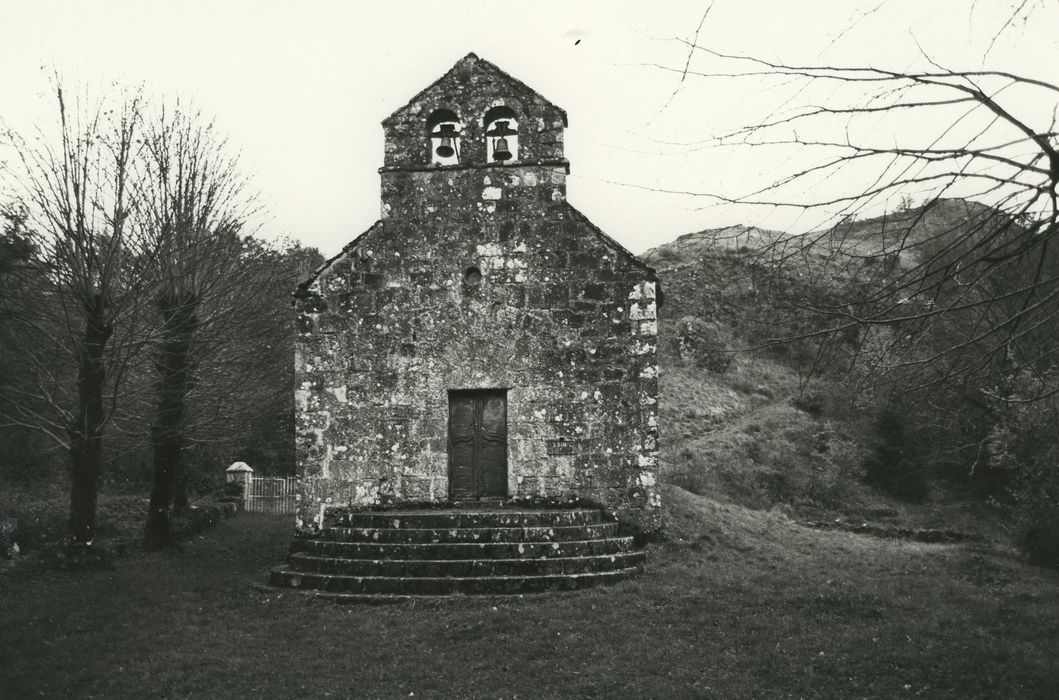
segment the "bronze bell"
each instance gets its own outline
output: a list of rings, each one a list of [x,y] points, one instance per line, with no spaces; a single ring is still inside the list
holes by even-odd
[[[500,137],[495,140],[493,150],[493,156],[494,160],[503,162],[512,158],[512,154],[509,150],[506,138]]]
[[[436,149],[436,154],[443,158],[448,158],[454,155],[455,151],[452,144],[453,141],[451,137],[446,136],[441,138],[441,144]]]
[[[452,157],[456,152],[454,146],[454,136],[458,134],[452,124],[442,124],[435,135],[440,137],[441,143],[436,149],[436,153],[439,157],[446,158]]]
[[[486,135],[496,137],[493,143],[493,161],[503,162],[512,159],[513,155],[510,151],[506,136],[511,135],[516,135],[517,132],[509,128],[509,120],[497,120],[491,130]]]

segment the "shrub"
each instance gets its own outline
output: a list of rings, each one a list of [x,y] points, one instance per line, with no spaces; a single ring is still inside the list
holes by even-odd
[[[824,411],[824,397],[820,391],[814,387],[810,387],[802,390],[791,399],[791,404],[796,408],[814,417],[818,417],[822,415]]]
[[[1040,395],[1047,384],[1044,377],[1020,372],[1011,378],[1009,400],[1001,402],[996,413],[997,417],[987,436],[988,467],[993,471],[1012,475],[1010,492],[1014,505],[1014,533],[1016,542],[1034,563],[1059,568],[1059,433],[1055,430],[1059,420],[1059,398],[1052,396],[1033,401],[1017,400],[1024,397]]]
[[[849,387],[834,379],[820,377],[806,381],[801,382],[790,399],[790,405],[814,418],[820,419],[826,417],[846,420],[850,418],[850,402]]]
[[[1021,465],[1014,480],[1012,491],[1015,503],[1015,540],[1033,563],[1059,569],[1059,467],[1052,461],[1035,460]]]
[[[906,425],[903,413],[895,405],[888,405],[880,411],[875,423],[875,445],[863,464],[867,483],[879,488],[896,498],[912,502],[923,502],[929,495],[929,481],[925,470],[917,458],[913,437]]]
[[[695,317],[684,317],[679,323],[677,336],[678,352],[681,360],[691,360],[696,366],[717,374],[724,374],[731,366],[734,360],[734,352],[728,348],[726,336],[717,323],[708,323]]]

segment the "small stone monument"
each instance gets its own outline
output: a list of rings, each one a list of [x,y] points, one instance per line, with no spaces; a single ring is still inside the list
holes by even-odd
[[[249,494],[253,470],[247,463],[239,461],[234,463],[226,469],[226,476],[225,495],[221,500],[225,502],[236,502],[240,510],[245,510],[247,497]]]

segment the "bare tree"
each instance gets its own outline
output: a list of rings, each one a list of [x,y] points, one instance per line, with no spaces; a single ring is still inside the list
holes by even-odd
[[[59,120],[56,136],[43,128],[30,139],[6,132],[18,166],[4,170],[4,234],[0,242],[0,334],[3,357],[17,359],[17,371],[0,374],[0,428],[37,431],[69,451],[72,468],[71,531],[76,542],[91,543],[104,428],[110,427],[132,451],[149,442],[153,456],[152,487],[144,541],[150,546],[163,546],[170,538],[170,513],[187,505],[187,455],[197,450],[214,456],[245,451],[253,437],[288,423],[293,393],[290,293],[298,280],[295,268],[320,256],[312,249],[279,250],[252,237],[259,209],[228,143],[208,120],[179,106],[150,110],[137,94],[114,105],[79,101],[71,108],[65,92],[57,86]]]
[[[136,355],[138,319],[142,310],[142,267],[150,257],[141,248],[130,223],[137,207],[130,183],[138,152],[141,102],[139,94],[123,95],[111,102],[79,96],[72,99],[56,79],[57,123],[53,132],[46,124],[29,140],[7,130],[4,137],[16,156],[2,174],[10,197],[23,205],[22,234],[34,251],[22,266],[10,272],[4,314],[16,352],[31,375],[0,390],[0,424],[42,432],[69,453],[71,481],[70,531],[74,544],[90,545],[94,538],[97,495],[105,430],[117,406],[125,372]]]
[[[165,545],[170,540],[170,512],[186,505],[185,453],[195,442],[235,440],[245,425],[233,425],[232,416],[247,415],[233,406],[240,401],[250,401],[245,374],[268,364],[260,361],[269,342],[276,343],[279,335],[276,320],[282,309],[269,309],[258,302],[264,290],[274,286],[277,269],[265,263],[273,251],[249,238],[249,229],[257,211],[256,201],[239,169],[238,160],[212,123],[178,106],[160,111],[146,126],[144,158],[136,187],[143,204],[142,235],[154,252],[151,273],[158,324],[155,364],[157,372],[157,402],[151,437],[153,452],[153,482],[144,540],[151,548]]]
[[[772,269],[797,270],[819,285],[804,295],[782,298],[785,307],[799,323],[770,338],[770,342],[859,339],[850,361],[875,378],[900,376],[904,390],[921,390],[956,381],[972,381],[981,387],[1002,385],[1021,370],[1050,378],[1034,398],[1059,391],[1055,334],[1059,324],[1059,261],[1053,241],[1059,233],[1059,150],[1055,120],[1059,111],[1059,86],[1045,80],[1001,71],[947,69],[923,54],[929,69],[920,71],[833,65],[796,65],[718,52],[689,42],[689,51],[707,61],[706,70],[670,69],[682,76],[753,81],[803,94],[827,93],[818,103],[786,108],[762,120],[703,142],[713,147],[752,146],[765,154],[794,152],[797,164],[773,181],[744,193],[695,193],[718,202],[824,212],[832,223],[802,236],[784,237],[759,251],[758,263]],[[842,294],[815,293],[838,284]],[[1022,115],[1028,102],[1037,109]]]

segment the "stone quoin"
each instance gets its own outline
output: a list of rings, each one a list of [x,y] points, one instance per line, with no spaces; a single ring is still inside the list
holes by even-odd
[[[295,364],[298,469],[302,478],[298,517],[301,527],[319,525],[324,509],[479,501],[598,504],[637,528],[652,532],[660,526],[661,506],[657,481],[658,429],[657,309],[661,295],[655,271],[601,231],[567,202],[565,180],[570,168],[562,150],[567,113],[492,64],[471,53],[383,122],[385,137],[381,218],[300,286],[295,296],[298,331]]]

